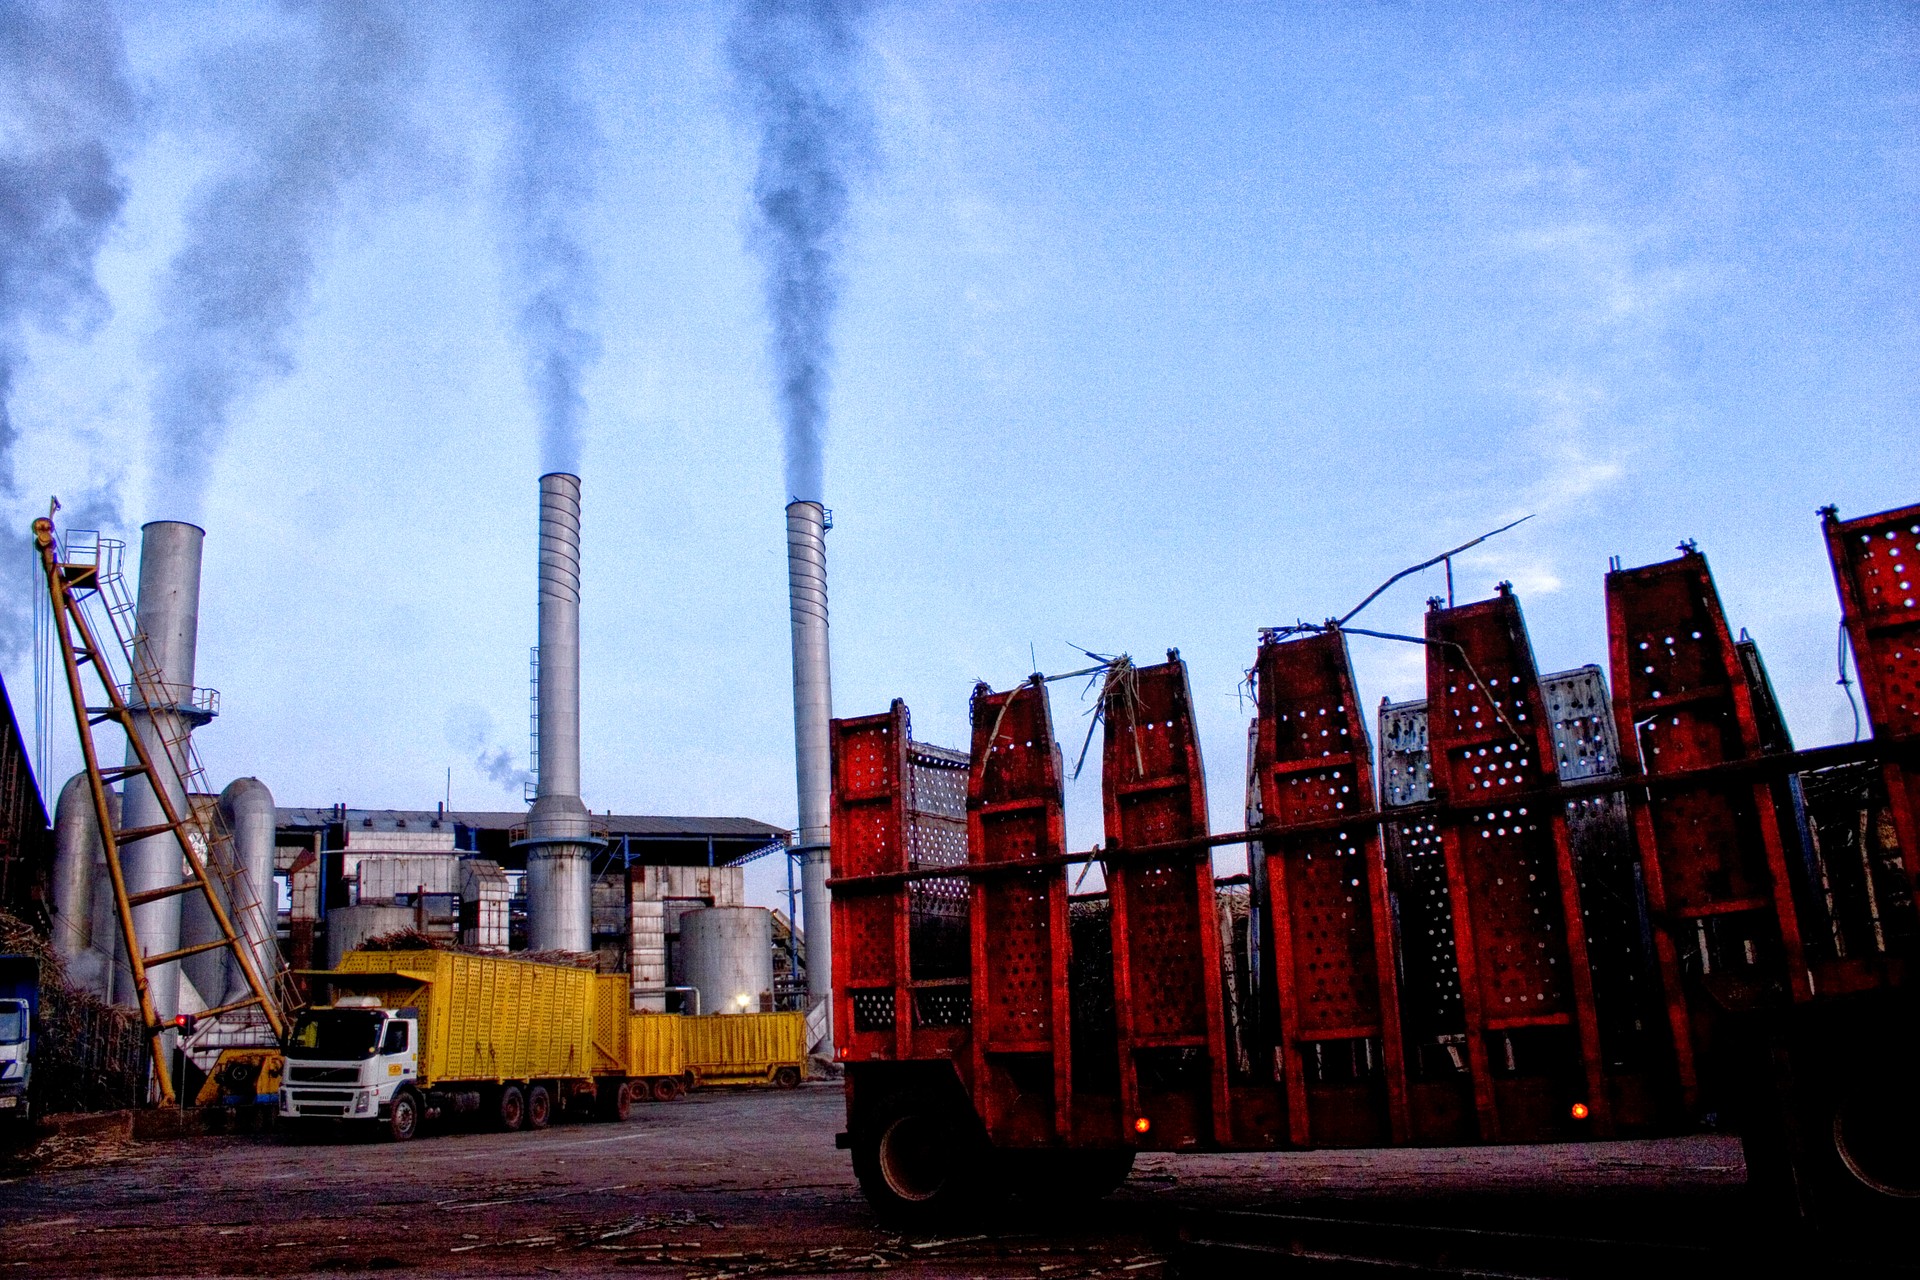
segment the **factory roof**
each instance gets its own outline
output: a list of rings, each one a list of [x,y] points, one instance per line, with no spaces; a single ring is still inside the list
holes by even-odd
[[[278,807],[277,824],[281,829],[298,828],[318,829],[344,822],[353,829],[385,831],[428,831],[455,825],[483,831],[502,831],[527,824],[527,810],[496,811],[367,809],[328,807]],[[721,838],[733,840],[749,839],[769,842],[789,837],[790,831],[761,821],[739,817],[666,816],[593,813],[594,827],[614,837],[689,839]]]

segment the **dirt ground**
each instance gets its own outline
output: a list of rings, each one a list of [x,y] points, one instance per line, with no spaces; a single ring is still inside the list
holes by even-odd
[[[1712,1245],[1755,1231],[1739,1190],[1745,1174],[1736,1142],[1714,1137],[1559,1148],[1142,1157],[1129,1183],[1107,1203],[1069,1214],[1015,1205],[978,1229],[907,1239],[877,1228],[833,1139],[844,1118],[839,1086],[817,1083],[792,1092],[706,1092],[638,1109],[625,1125],[563,1125],[535,1134],[444,1133],[404,1145],[364,1141],[294,1144],[273,1136],[219,1136],[146,1144],[74,1146],[63,1158],[87,1164],[0,1178],[0,1276],[473,1274],[491,1276],[588,1275],[707,1278],[898,1271],[917,1277],[1161,1277],[1181,1209],[1284,1207],[1312,1212],[1675,1239]]]

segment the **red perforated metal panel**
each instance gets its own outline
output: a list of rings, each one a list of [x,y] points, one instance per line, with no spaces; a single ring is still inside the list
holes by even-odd
[[[1441,823],[1475,1102],[1482,1136],[1490,1140],[1530,1140],[1577,1132],[1567,1120],[1571,1100],[1586,1102],[1595,1134],[1609,1131],[1610,1115],[1582,920],[1562,805],[1539,799],[1539,791],[1556,785],[1555,749],[1518,600],[1503,586],[1496,598],[1451,609],[1432,609],[1426,620],[1430,766],[1434,798],[1469,809]]]
[[[1650,805],[1644,791],[1630,793],[1682,1092],[1690,1106],[1699,1102],[1698,1060],[1706,1046],[1718,1001],[1705,988],[1721,983],[1727,992],[1770,982],[1788,983],[1799,999],[1810,994],[1774,802],[1765,784],[1716,782],[1660,791]],[[1762,750],[1748,687],[1705,558],[1689,548],[1676,559],[1606,576],[1613,688],[1622,762],[1628,772],[1654,777],[1756,756]]]
[[[1876,737],[1920,734],[1920,504],[1842,522],[1831,508],[1824,512],[1826,538],[1869,722]],[[1909,896],[1920,892],[1920,767],[1888,763],[1883,769],[1899,846],[1910,883]]]
[[[903,884],[836,891],[832,900],[835,1000],[835,1042],[841,1059],[855,1061],[911,1057],[912,1052],[904,989],[908,943]],[[831,732],[833,776],[831,867],[835,878],[889,874],[907,870],[903,786],[909,720],[904,703],[896,699],[886,714],[832,721]]]
[[[1263,843],[1273,942],[1274,991],[1290,1138],[1297,1145],[1403,1140],[1409,1129],[1386,881],[1367,738],[1343,635],[1328,633],[1262,644],[1258,659],[1258,709],[1255,768],[1268,837]],[[1290,826],[1345,817],[1352,827],[1289,835]]]
[[[1016,1146],[1050,1142],[1071,1132],[1071,1073],[1067,975],[1068,955],[1067,887],[1063,869],[1055,866],[975,878],[971,918],[973,1063],[976,1106],[994,1141]],[[973,741],[967,805],[969,857],[975,865],[997,867],[1061,855],[1065,850],[1060,752],[1052,729],[1045,684],[1037,678],[1002,694],[978,685],[972,701]]]
[[[1111,860],[1106,864],[1112,911],[1115,1007],[1123,1117],[1147,1117],[1152,1128],[1143,1137],[1126,1125],[1127,1140],[1155,1146],[1186,1146],[1202,1135],[1178,1131],[1194,1117],[1220,1142],[1230,1138],[1220,939],[1209,858],[1204,849],[1159,861]],[[1116,668],[1109,676],[1104,693],[1103,799],[1108,847],[1122,849],[1194,838],[1209,831],[1205,785],[1185,665],[1172,653],[1164,665]],[[1176,1105],[1160,1093],[1185,1094]]]

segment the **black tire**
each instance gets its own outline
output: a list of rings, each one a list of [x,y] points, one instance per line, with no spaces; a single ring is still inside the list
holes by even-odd
[[[386,1134],[391,1140],[400,1142],[411,1141],[417,1136],[422,1119],[422,1110],[419,1097],[411,1089],[403,1088],[396,1092],[389,1106],[389,1114],[386,1124]]]
[[[884,1224],[912,1229],[936,1226],[964,1215],[981,1201],[985,1146],[971,1118],[951,1106],[911,1095],[892,1099],[877,1108],[872,1119],[853,1133],[852,1152],[854,1171],[867,1201]]]
[[[802,1083],[802,1074],[799,1068],[795,1066],[789,1065],[778,1068],[774,1076],[774,1082],[777,1087],[784,1089],[795,1089]]]
[[[685,1088],[677,1077],[662,1077],[653,1082],[652,1089],[653,1099],[660,1102],[672,1102],[681,1097]]]
[[[595,1108],[596,1118],[606,1122],[623,1123],[629,1119],[633,1100],[632,1089],[626,1081],[606,1081],[599,1085]]]
[[[526,1093],[526,1127],[531,1130],[541,1130],[548,1128],[552,1118],[552,1094],[545,1085],[536,1083],[530,1086]]]
[[[527,1116],[526,1096],[518,1085],[509,1084],[500,1089],[496,1099],[495,1122],[497,1129],[506,1132],[517,1132],[523,1127]]]

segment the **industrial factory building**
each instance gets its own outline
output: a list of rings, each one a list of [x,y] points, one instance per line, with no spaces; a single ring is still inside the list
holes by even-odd
[[[369,939],[412,928],[436,939],[499,952],[535,949],[528,909],[528,817],[524,811],[374,810],[339,806],[277,809],[274,859],[280,935],[295,970],[335,966],[343,954]],[[602,971],[631,974],[635,1009],[690,1010],[697,1004],[681,936],[683,918],[695,911],[732,908],[761,922],[751,967],[766,976],[754,984],[764,1008],[799,1008],[805,973],[805,939],[789,927],[787,912],[744,908],[744,866],[764,856],[786,856],[789,831],[748,818],[590,814],[589,818],[591,947]]]

